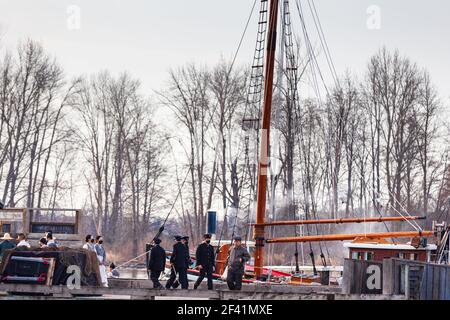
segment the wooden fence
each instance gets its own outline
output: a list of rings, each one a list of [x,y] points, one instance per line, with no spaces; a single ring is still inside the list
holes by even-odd
[[[396,296],[403,295],[406,299],[417,300],[450,300],[450,265],[445,265],[391,258],[393,259],[385,259],[382,263],[378,262],[346,259],[344,265],[344,275],[342,289],[342,294],[379,294]]]

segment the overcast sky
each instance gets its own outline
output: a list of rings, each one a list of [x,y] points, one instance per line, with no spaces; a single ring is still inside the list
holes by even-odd
[[[116,72],[126,70],[141,80],[145,89],[160,89],[164,84],[168,69],[189,62],[213,64],[222,57],[231,58],[236,48],[254,0],[109,0],[0,0],[0,23],[3,35],[3,47],[14,48],[19,40],[29,37],[41,41],[49,52],[55,56],[70,76],[92,73],[106,69]],[[397,48],[429,71],[443,98],[447,101],[450,96],[450,42],[448,38],[450,33],[450,0],[315,0],[324,30],[338,73],[349,69],[358,74],[364,71],[368,58],[382,46]],[[238,63],[249,64],[253,53],[256,29],[256,16],[255,14],[238,58]],[[381,11],[378,25],[376,12],[372,11],[374,5]],[[292,4],[293,15],[297,12]],[[298,23],[294,28],[300,32]]]

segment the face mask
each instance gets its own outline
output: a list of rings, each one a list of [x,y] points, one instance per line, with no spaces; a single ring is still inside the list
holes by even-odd
[[[205,240],[205,243],[209,244],[211,241],[212,240]]]
[[[94,239],[91,239],[90,242],[93,243],[94,243]]]
[[[99,244],[102,244],[103,242],[103,240],[101,240],[100,239]]]

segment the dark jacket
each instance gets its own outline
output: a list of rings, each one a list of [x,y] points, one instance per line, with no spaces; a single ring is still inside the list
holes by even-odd
[[[205,243],[201,243],[197,248],[196,253],[196,265],[202,265],[203,268],[207,268],[208,269],[214,267],[215,263],[215,255],[214,248],[210,245]]]
[[[189,245],[187,242],[185,245],[187,250],[187,254],[188,268],[193,264],[193,262],[191,258],[189,249]]]
[[[245,269],[245,263],[250,260],[250,256],[246,248],[246,247],[241,245],[241,246],[234,248],[236,247],[232,246],[229,252],[228,265],[229,269],[233,272],[240,273],[244,273]]]
[[[180,242],[177,242],[173,247],[172,256],[171,254],[170,262],[174,264],[175,268],[188,268],[189,258],[189,252],[186,246]]]
[[[0,243],[0,257],[3,256],[3,255],[5,251],[6,250],[15,248],[16,246],[15,244],[8,240],[5,240]]]
[[[155,272],[161,272],[165,270],[166,256],[165,250],[160,246],[158,245],[154,245],[156,246],[152,248],[150,252],[150,257],[149,262],[148,269]]]

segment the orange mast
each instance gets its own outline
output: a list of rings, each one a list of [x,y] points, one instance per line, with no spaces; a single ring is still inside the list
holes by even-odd
[[[417,236],[422,237],[433,236],[435,232],[431,231],[407,231],[403,232],[386,232],[382,233],[352,234],[333,234],[325,235],[309,236],[293,237],[277,238],[269,239],[265,242],[270,243],[283,243],[306,242],[333,241],[353,240],[356,238],[362,238],[375,239],[390,238],[413,237]]]
[[[426,217],[414,216],[407,216],[403,217],[389,217],[367,218],[351,218],[331,219],[305,220],[278,221],[269,222],[261,224],[249,224],[255,226],[284,226],[299,225],[322,224],[334,224],[355,223],[378,222],[406,221],[407,220],[422,220]]]
[[[269,146],[270,134],[270,124],[272,104],[274,70],[275,62],[276,40],[279,0],[270,0],[269,22],[267,38],[267,51],[265,71],[264,102],[262,117],[260,154],[260,158],[258,166],[257,210],[256,215],[256,224],[254,228],[255,250],[255,261],[254,266],[257,280],[261,275],[264,261],[264,251],[265,229],[264,224],[265,220],[268,165]]]

